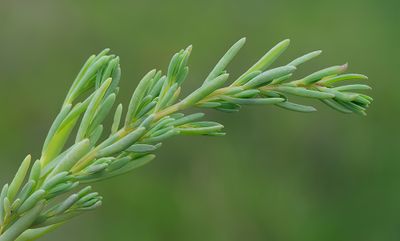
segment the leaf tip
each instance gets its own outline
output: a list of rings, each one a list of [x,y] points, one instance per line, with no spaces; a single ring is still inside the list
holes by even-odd
[[[284,39],[284,40],[279,43],[286,46],[288,46],[290,44],[291,40],[289,39]]]
[[[184,50],[190,54],[193,48],[193,45],[191,44]]]
[[[346,71],[348,68],[349,65],[346,61],[346,63],[340,66],[342,71]]]

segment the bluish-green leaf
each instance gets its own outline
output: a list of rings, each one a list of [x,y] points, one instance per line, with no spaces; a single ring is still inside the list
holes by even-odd
[[[112,79],[110,78],[106,80],[96,92],[91,101],[83,117],[77,133],[75,142],[77,143],[81,141],[85,138],[86,138],[89,133],[88,132],[89,127],[94,118],[95,115],[100,105],[107,90],[111,83]]]
[[[281,92],[290,94],[309,98],[326,99],[334,98],[335,96],[334,94],[330,93],[323,92],[311,90],[304,88],[300,87],[280,86],[281,87],[277,87],[276,90]]]
[[[364,80],[368,79],[368,77],[364,75],[358,74],[344,74],[340,75],[328,78],[322,80],[321,83],[326,84],[333,84],[337,82],[349,80],[353,80],[357,79]]]
[[[41,188],[48,191],[49,190],[50,190],[57,185],[66,181],[70,179],[72,179],[71,178],[68,171],[64,171],[59,173],[58,173],[51,177],[45,180],[45,181]]]
[[[173,122],[172,123],[173,126],[179,126],[187,123],[192,122],[199,119],[203,118],[205,114],[203,113],[193,113],[195,114],[191,114],[178,119]]]
[[[164,140],[173,136],[175,136],[179,134],[180,133],[179,130],[173,129],[169,131],[161,135],[160,135],[153,137],[147,138],[143,140],[143,143],[158,143]]]
[[[352,113],[352,111],[348,109],[336,101],[331,99],[321,99],[321,101],[333,109],[340,112],[347,114]]]
[[[222,96],[221,98],[224,100],[229,102],[232,103],[240,105],[257,105],[274,104],[279,103],[285,101],[285,99],[281,98],[243,98],[245,99],[231,97],[227,96]]]
[[[131,145],[141,137],[145,132],[146,128],[142,127],[139,127],[139,128],[133,131],[113,144],[101,150],[97,153],[97,157],[99,158],[100,157],[109,156],[122,151],[129,147]]]
[[[155,150],[160,146],[161,146],[161,143],[160,143],[156,145],[142,144],[135,144],[131,146],[126,150],[130,152],[140,153],[144,153],[151,152]]]
[[[282,53],[286,50],[290,43],[290,39],[287,39],[282,41],[275,46],[270,50],[247,71],[243,74],[243,76],[249,73],[256,71],[265,71]]]
[[[29,180],[34,180],[32,181],[38,182],[39,179],[41,174],[41,167],[40,160],[36,160],[32,166],[30,173]]]
[[[20,189],[23,182],[25,178],[27,173],[30,166],[31,161],[31,157],[29,154],[23,161],[20,166],[17,172],[9,186],[7,195],[8,199],[12,202]]]
[[[98,110],[93,120],[90,124],[90,126],[88,130],[88,133],[91,133],[102,123],[109,113],[115,101],[116,97],[116,95],[114,94],[112,94],[107,97],[98,109]]]
[[[224,128],[224,126],[217,122],[203,121],[204,122],[200,122],[190,123],[179,128],[178,129],[180,133],[180,134],[187,135],[202,135],[209,134],[214,132],[218,132]]]
[[[233,45],[225,54],[219,61],[207,77],[204,82],[206,83],[213,80],[217,77],[224,71],[227,66],[237,54],[243,46],[245,44],[246,40],[245,38],[242,38]]]
[[[125,125],[129,125],[132,121],[142,98],[143,98],[146,90],[151,83],[152,78],[156,75],[156,70],[152,70],[146,74],[139,83],[134,92],[132,96],[129,104],[125,121]]]
[[[69,171],[83,156],[87,154],[90,149],[90,141],[87,139],[85,139],[80,142],[75,144],[68,153],[66,153],[65,157],[59,161],[59,162],[52,172],[53,175],[60,172]]]
[[[21,190],[22,191],[18,194],[17,198],[21,200],[22,202],[26,200],[27,198],[31,193],[33,191],[36,184],[36,181],[32,180],[29,180],[24,186]]]
[[[31,195],[30,195],[20,207],[17,211],[17,213],[21,214],[26,212],[34,208],[37,203],[44,198],[46,191],[42,189],[40,189],[36,191]]]
[[[246,89],[257,88],[263,86],[280,77],[285,76],[295,71],[297,67],[291,66],[281,66],[283,67],[278,67],[264,72],[258,75],[254,78],[242,86]]]
[[[0,226],[1,226],[5,215],[4,208],[4,199],[6,198],[8,191],[8,184],[5,184],[2,189],[1,193],[0,194]]]
[[[334,90],[341,91],[345,91],[362,90],[371,90],[372,88],[370,86],[362,84],[353,84],[351,85],[346,85],[333,88]]]
[[[72,105],[70,104],[65,104],[67,105],[63,106],[60,112],[57,116],[52,125],[45,140],[43,147],[43,151],[45,151],[47,148],[48,144],[55,133],[60,126],[62,122],[69,113],[72,107]]]
[[[296,66],[296,67],[315,58],[319,56],[322,52],[321,50],[317,50],[304,55],[298,58],[297,58],[288,64],[288,65],[292,66]]]
[[[308,113],[310,112],[314,112],[317,110],[314,107],[310,106],[302,105],[286,101],[284,102],[275,104],[277,105],[275,106],[281,107],[281,108],[293,111]]]
[[[309,85],[314,83],[317,82],[325,77],[335,75],[340,74],[347,70],[348,65],[346,64],[343,65],[330,67],[316,72],[303,78],[304,79],[299,80],[299,82],[305,85]]]
[[[67,198],[54,210],[53,215],[58,215],[63,213],[68,210],[68,209],[74,205],[79,198],[79,195],[77,194],[72,194]]]
[[[122,104],[119,104],[116,110],[114,115],[113,122],[111,129],[111,134],[113,134],[117,132],[119,128],[121,120],[122,112],[123,108]]]
[[[198,89],[196,90],[180,102],[182,107],[184,107],[195,104],[202,99],[207,96],[220,87],[226,82],[229,76],[228,74],[224,74],[217,77],[213,80],[206,83]]]

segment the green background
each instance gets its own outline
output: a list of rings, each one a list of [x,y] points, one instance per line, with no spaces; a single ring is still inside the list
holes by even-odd
[[[194,48],[190,62],[191,74],[186,86],[185,94],[197,87],[217,60],[232,43],[245,35],[248,39],[247,45],[228,70],[235,76],[242,72],[269,48],[282,39],[291,38],[291,47],[278,63],[282,64],[307,51],[323,48],[324,54],[317,60],[301,67],[300,73],[304,74],[331,65],[349,62],[351,71],[367,74],[374,89],[371,93],[375,100],[366,117],[340,114],[319,103],[315,103],[320,112],[309,114],[301,114],[278,109],[272,106],[246,108],[237,114],[209,112],[209,118],[224,123],[228,136],[221,138],[197,137],[178,137],[165,142],[154,162],[132,173],[94,185],[105,197],[104,207],[72,221],[42,240],[62,240],[219,241],[326,241],[349,240],[353,241],[400,240],[400,156],[399,152],[400,82],[398,77],[400,49],[400,3],[394,0],[278,1],[246,0],[188,1],[149,0],[145,1],[62,1],[40,0],[35,1],[1,0],[0,8],[0,183],[10,180],[20,162],[28,152],[38,157],[42,142],[70,84],[86,57],[108,46],[122,58],[123,80],[121,84],[120,101],[126,103],[139,78],[151,68],[166,69],[169,59],[174,52],[192,43]]]

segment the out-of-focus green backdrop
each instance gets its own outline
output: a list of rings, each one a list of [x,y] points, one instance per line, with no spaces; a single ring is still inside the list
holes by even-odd
[[[398,77],[400,49],[400,5],[398,0],[272,1],[253,0],[179,1],[148,0],[144,1],[100,1],[2,0],[0,6],[0,183],[10,180],[22,158],[29,152],[38,157],[41,144],[70,84],[86,57],[108,46],[122,58],[123,77],[120,100],[126,103],[141,76],[152,67],[166,69],[170,56],[176,51],[192,43],[194,48],[190,62],[191,74],[185,91],[193,90],[228,47],[243,35],[248,37],[247,45],[229,69],[234,76],[244,70],[269,48],[282,39],[291,38],[292,46],[278,63],[285,63],[294,57],[311,50],[324,49],[324,54],[319,59],[301,67],[301,74],[331,65],[349,62],[351,72],[359,72],[367,74],[374,89],[371,93],[375,100],[367,117],[340,114],[316,102],[319,112],[312,114],[301,114],[270,107],[245,108],[238,114],[209,113],[209,118],[220,121],[226,126],[227,136],[222,138],[180,137],[167,141],[154,162],[132,173],[94,185],[105,197],[104,207],[72,221],[42,240],[62,240],[219,241],[322,241],[348,240],[353,241],[400,240],[400,130],[400,81]]]

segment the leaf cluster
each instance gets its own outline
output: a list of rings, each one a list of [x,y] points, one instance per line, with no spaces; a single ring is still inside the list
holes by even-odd
[[[176,53],[172,58],[165,74],[161,71],[151,70],[142,78],[132,95],[123,119],[123,105],[119,104],[113,109],[119,89],[121,70],[118,57],[109,53],[108,48],[97,55],[90,56],[80,71],[67,94],[65,100],[48,133],[43,146],[41,156],[38,160],[32,161],[30,155],[23,161],[12,182],[4,186],[0,194],[0,241],[22,240],[33,240],[72,218],[102,205],[102,197],[87,184],[124,174],[153,160],[157,149],[161,147],[163,141],[173,136],[182,135],[196,135],[219,136],[224,135],[222,123],[204,120],[205,113],[199,112],[189,114],[185,111],[192,107],[199,109],[212,109],[230,113],[239,111],[242,106],[251,105],[272,105],[297,112],[315,112],[315,107],[289,101],[292,96],[309,98],[321,101],[330,107],[341,112],[363,114],[372,101],[371,97],[358,92],[371,89],[368,85],[349,83],[344,81],[368,79],[362,74],[346,74],[347,64],[328,67],[301,78],[293,79],[294,74],[298,67],[320,55],[322,51],[314,51],[304,55],[282,66],[269,68],[275,61],[289,46],[290,40],[284,40],[271,49],[244,73],[231,81],[226,68],[246,42],[241,38],[221,58],[199,87],[187,96],[181,97],[181,88],[189,73],[188,61],[192,50],[191,46]],[[113,110],[113,123],[110,127],[105,127],[104,122]],[[75,142],[70,146],[65,146],[71,138]]]

